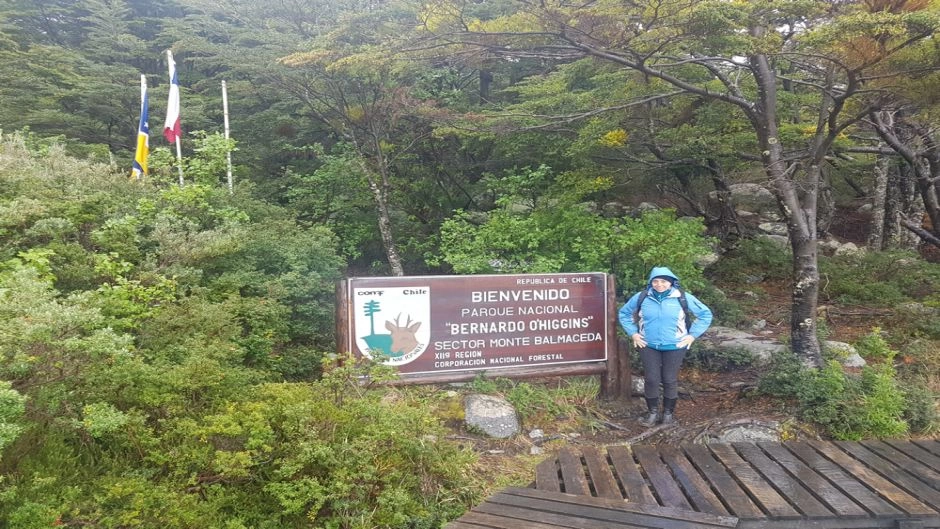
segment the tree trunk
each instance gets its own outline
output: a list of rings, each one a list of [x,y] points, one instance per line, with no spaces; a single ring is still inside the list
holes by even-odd
[[[816,310],[818,301],[819,277],[817,254],[816,209],[820,167],[817,161],[822,156],[815,156],[810,166],[804,168],[806,180],[798,185],[795,174],[800,169],[797,164],[787,164],[778,132],[777,117],[776,76],[766,55],[754,55],[749,58],[758,89],[758,103],[749,116],[757,134],[763,164],[782,215],[787,224],[790,243],[793,251],[793,266],[794,282],[791,300],[791,342],[793,350],[807,366],[817,368],[822,365],[821,347],[817,334]],[[760,36],[762,27],[752,31],[756,36]]]
[[[901,203],[902,207],[898,221],[899,225],[898,248],[912,251],[916,251],[920,243],[920,238],[914,233],[903,227],[903,221],[915,219],[919,221],[924,213],[924,206],[919,197],[916,170],[908,165],[904,165],[900,172]]]
[[[885,193],[884,206],[885,210],[884,231],[882,242],[882,249],[900,248],[900,238],[902,230],[900,222],[903,215],[902,183],[902,168],[900,164],[896,163],[891,163],[887,169],[887,188]]]
[[[394,240],[392,227],[387,202],[387,190],[384,190],[370,177],[370,188],[377,205],[378,219],[378,226],[392,275],[397,277],[404,276],[404,272],[401,260]]]
[[[832,188],[829,181],[829,176],[826,171],[822,171],[820,175],[821,176],[818,194],[817,234],[817,238],[825,238],[828,234],[836,213],[836,207],[832,192]]]
[[[868,239],[868,246],[874,250],[878,251],[884,249],[885,222],[887,185],[888,179],[888,170],[890,161],[887,156],[881,156],[877,159],[874,169],[874,176],[875,180],[874,189],[874,193],[872,199],[872,217],[870,223],[870,233]]]
[[[711,175],[716,195],[716,205],[717,213],[712,213],[708,227],[710,234],[718,237],[725,245],[734,243],[743,236],[743,227],[736,213],[733,201],[732,194],[721,167],[714,159],[708,159],[706,166]]]
[[[388,199],[391,189],[387,166],[380,150],[376,150],[376,164],[380,174],[376,175],[369,167],[362,155],[359,156],[360,166],[367,176],[370,188],[377,207],[378,227],[390,269],[391,274],[397,277],[404,276],[404,271],[399,253],[395,242],[389,209]]]

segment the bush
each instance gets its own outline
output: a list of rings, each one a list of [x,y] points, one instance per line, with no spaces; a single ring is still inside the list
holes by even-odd
[[[720,260],[710,268],[715,279],[722,282],[741,283],[752,283],[764,280],[785,280],[792,277],[792,254],[788,248],[766,239],[746,239],[736,248],[724,254]]]
[[[877,330],[859,344],[860,349],[875,357],[881,357],[884,361],[862,368],[860,375],[846,373],[839,362],[831,359],[818,369],[807,369],[792,353],[786,352],[774,356],[770,370],[762,379],[759,388],[762,393],[790,399],[796,404],[798,414],[802,419],[815,423],[835,439],[852,440],[875,437],[891,437],[906,434],[909,425],[904,421],[910,403],[906,400],[891,362],[895,354],[878,335]]]
[[[883,307],[891,307],[910,301],[920,301],[928,305],[940,303],[940,265],[927,262],[914,253],[895,251],[880,252],[860,252],[836,256],[830,258],[820,257],[820,268],[823,278],[821,294],[839,303]]]

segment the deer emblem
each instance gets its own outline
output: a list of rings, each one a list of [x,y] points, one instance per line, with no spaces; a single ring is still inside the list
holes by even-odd
[[[407,316],[407,320],[403,327],[399,324],[400,312],[393,322],[386,320],[385,327],[391,334],[392,341],[390,349],[393,355],[405,354],[414,350],[419,344],[416,334],[421,325],[421,322],[412,322],[410,315]]]

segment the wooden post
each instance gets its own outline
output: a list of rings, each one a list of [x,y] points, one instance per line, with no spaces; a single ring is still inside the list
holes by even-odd
[[[337,283],[336,288],[336,307],[335,322],[336,344],[337,352],[340,356],[352,351],[353,347],[349,339],[349,332],[350,326],[348,304],[348,281],[345,278]]]
[[[619,374],[620,386],[620,394],[619,398],[626,400],[632,398],[632,393],[633,389],[632,378],[631,345],[626,337],[617,336],[616,341],[616,354],[618,354],[620,359],[620,370]]]
[[[619,348],[617,344],[617,309],[615,279],[614,274],[607,274],[607,312],[606,339],[607,355],[606,370],[601,378],[601,396],[609,400],[621,398],[622,391],[621,387],[622,381],[620,377],[621,372]]]

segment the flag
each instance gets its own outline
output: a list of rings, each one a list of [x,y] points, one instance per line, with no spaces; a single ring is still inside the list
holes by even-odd
[[[180,106],[179,84],[175,61],[173,59],[171,50],[167,50],[168,65],[170,81],[170,86],[166,117],[163,134],[168,142],[173,143],[177,141],[181,136],[181,129]]]
[[[139,179],[143,175],[148,174],[147,162],[149,151],[149,140],[148,101],[146,79],[144,75],[141,75],[141,109],[139,125],[138,129],[136,149],[132,172],[133,176]]]

